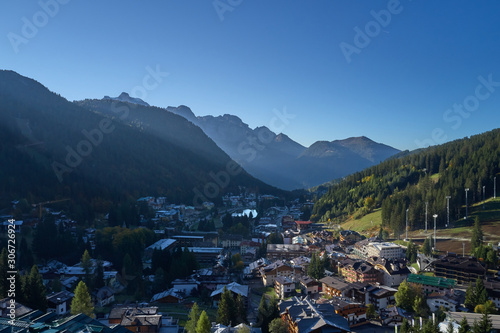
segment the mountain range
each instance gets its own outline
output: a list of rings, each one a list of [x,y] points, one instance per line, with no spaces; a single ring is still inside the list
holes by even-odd
[[[177,107],[167,107],[168,111],[180,115],[198,126],[220,147],[234,160],[244,167],[249,173],[267,183],[280,188],[288,190],[313,187],[348,175],[379,163],[401,151],[383,144],[375,142],[366,137],[353,137],[342,140],[316,142],[309,147],[302,146],[283,133],[276,134],[264,126],[252,129],[237,116],[226,114],[219,116],[197,116],[185,105]]]
[[[63,198],[71,198],[73,215],[87,220],[93,212],[106,212],[112,204],[128,201],[135,201],[138,197],[148,195],[167,197],[169,202],[200,205],[205,200],[218,202],[224,193],[239,193],[242,188],[283,196],[287,194],[256,179],[242,169],[199,128],[184,118],[163,109],[115,99],[90,100],[71,102],[50,91],[40,83],[11,71],[0,71],[0,157],[3,163],[0,172],[0,207],[5,207],[12,199],[26,198],[30,203]]]

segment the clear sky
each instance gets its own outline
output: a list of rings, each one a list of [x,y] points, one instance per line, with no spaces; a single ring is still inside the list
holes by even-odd
[[[252,127],[264,125],[283,132],[306,147],[318,140],[333,140],[362,135],[400,149],[413,149],[483,132],[500,126],[500,1],[426,1],[422,0],[380,1],[330,0],[305,1],[275,0],[152,0],[148,1],[114,0],[43,0],[39,1],[3,0],[0,18],[0,66],[35,79],[69,100],[117,96],[123,91],[134,93],[149,103],[160,107],[186,105],[197,115],[235,114]],[[276,111],[294,115],[276,127]],[[149,77],[147,68],[161,71],[158,82]]]

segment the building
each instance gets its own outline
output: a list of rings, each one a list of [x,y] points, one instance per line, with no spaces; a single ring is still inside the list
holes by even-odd
[[[435,292],[427,295],[426,300],[428,306],[431,312],[436,312],[442,305],[446,311],[450,311],[455,312],[460,304],[456,299],[452,297],[445,291]]]
[[[378,285],[372,285],[365,289],[365,304],[373,304],[377,310],[386,309],[390,305],[395,305],[395,296],[394,296],[397,291],[398,290],[387,286]]]
[[[366,320],[366,315],[367,307],[363,304],[359,302],[352,301],[347,298],[341,298],[335,297],[330,300],[330,302],[334,307],[337,314],[345,318],[348,322],[350,326]]]
[[[114,293],[115,295],[115,293],[113,289],[107,286],[103,286],[93,293],[92,294],[92,299],[94,306],[101,307],[107,306],[115,301]]]
[[[115,324],[119,324],[132,332],[151,333],[159,333],[161,325],[162,317],[161,315],[157,313],[158,307],[116,307],[111,310],[108,319],[110,325]]]
[[[54,293],[46,297],[47,301],[47,311],[56,313],[58,315],[65,315],[69,313],[71,305],[71,302],[74,296],[74,294],[68,291],[59,291],[61,292]]]
[[[325,277],[321,279],[320,278],[319,282],[322,283],[322,291],[330,296],[335,297],[346,297],[346,293],[348,290],[349,285],[340,279],[339,278],[331,277]]]
[[[180,293],[184,295],[190,295],[194,292],[198,291],[200,284],[200,282],[192,277],[188,277],[190,278],[182,279],[177,279],[173,281],[172,280],[172,285],[174,289],[175,289]]]
[[[428,294],[436,292],[445,291],[451,292],[455,288],[456,282],[455,280],[438,277],[424,275],[410,274],[407,279],[407,282],[413,284],[421,286],[423,291]]]
[[[5,318],[0,318],[0,331],[5,332],[28,333],[34,332],[41,333],[86,333],[90,332],[109,333],[131,333],[127,329],[119,325],[115,325],[110,327],[102,323],[83,314],[79,314],[60,319],[55,313],[49,313],[45,314],[39,310],[35,310],[28,313],[15,319]]]
[[[340,242],[350,244],[354,244],[354,243],[362,240],[362,236],[358,233],[356,231],[348,230],[342,230],[341,232],[340,230],[339,236]]]
[[[156,302],[157,303],[178,303],[182,302],[183,298],[180,294],[175,288],[171,288],[171,289],[155,294],[152,298],[150,302],[152,303]]]
[[[370,264],[361,260],[345,259],[338,263],[338,269],[339,275],[343,276],[347,282],[375,283],[379,281],[380,272]]]
[[[295,291],[295,284],[292,280],[287,277],[283,276],[279,276],[275,278],[274,284],[275,292],[279,299],[284,299],[290,297]]]
[[[485,280],[484,283],[489,299],[490,300],[494,303],[496,308],[500,310],[500,282],[498,281],[493,281]]]
[[[456,280],[456,283],[460,285],[467,285],[469,282],[474,283],[479,278],[484,279],[486,274],[486,269],[474,258],[464,257],[460,257],[453,255],[448,255],[432,262],[431,265],[433,267],[435,275],[439,277]]]
[[[299,256],[306,255],[307,251],[302,245],[298,244],[267,244],[267,259],[272,260],[289,260]]]
[[[226,234],[221,237],[221,246],[224,248],[239,248],[243,238],[241,235]]]
[[[374,266],[374,268],[380,272],[379,278],[380,283],[387,286],[391,287],[395,287],[400,285],[404,280],[406,280],[410,272],[404,260],[399,260],[371,257],[370,261]]]
[[[280,315],[286,324],[288,333],[309,333],[332,332],[338,332],[342,333],[347,332],[351,332],[348,321],[343,317],[336,313],[335,307],[331,304],[317,304],[315,303],[307,297],[301,298],[293,297],[292,299],[280,302],[279,305]]]
[[[260,272],[264,286],[273,286],[274,282],[277,277],[282,276],[289,278],[293,281],[297,281],[301,278],[303,274],[300,268],[291,266],[286,264],[281,261],[277,261],[269,265],[260,268]]]
[[[393,243],[385,242],[381,242],[377,243],[373,242],[368,244],[367,249],[367,253],[368,257],[379,257],[387,259],[398,259],[404,257],[403,248],[399,245]]]
[[[195,255],[196,259],[199,263],[211,263],[215,262],[218,256],[222,253],[223,249],[224,248],[214,247],[188,247],[187,249]]]
[[[300,283],[301,293],[304,295],[313,295],[318,293],[319,291],[319,287],[320,283],[314,279],[313,279],[308,276],[304,276],[300,279]]]
[[[248,285],[241,285],[235,282],[231,283],[226,285],[219,285],[216,290],[212,292],[210,296],[212,297],[214,307],[217,307],[225,288],[231,292],[233,296],[234,299],[236,299],[237,295],[241,295],[243,297],[244,301],[248,308],[249,300],[249,298],[248,298],[250,290]]]
[[[151,258],[152,254],[154,250],[159,250],[164,251],[162,250],[167,250],[171,252],[175,249],[176,245],[176,240],[172,239],[161,239],[149,246],[144,250],[144,253],[145,257]]]
[[[297,230],[300,232],[304,232],[305,231],[310,230],[313,223],[312,221],[295,221]]]

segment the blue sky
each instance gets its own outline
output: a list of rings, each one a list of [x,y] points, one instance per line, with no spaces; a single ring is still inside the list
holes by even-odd
[[[69,100],[117,96],[122,92],[140,91],[149,68],[170,73],[157,83],[150,81],[144,100],[159,107],[187,105],[198,115],[235,114],[252,127],[264,125],[279,130],[307,147],[317,140],[333,140],[362,135],[400,149],[413,149],[483,132],[498,127],[500,122],[500,3],[493,1],[364,1],[342,0],[295,1],[229,0],[153,0],[145,2],[124,0],[88,1],[67,0],[11,1],[3,2],[0,17],[0,66],[35,79]],[[293,115],[283,126],[272,127],[277,110]],[[38,30],[34,31],[26,27],[32,24]]]

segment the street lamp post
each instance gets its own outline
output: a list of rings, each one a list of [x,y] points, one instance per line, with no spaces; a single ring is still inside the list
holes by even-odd
[[[427,218],[427,214],[428,202],[425,202],[425,208],[426,206],[425,211],[425,232],[427,232],[427,220],[428,222]]]
[[[468,217],[468,194],[467,196],[469,189],[470,188],[466,188],[465,190],[466,198],[466,214],[465,219],[469,218]]]
[[[448,227],[450,223],[449,220],[449,201],[451,197],[452,196],[446,196],[447,202],[447,222],[446,227]]]
[[[406,212],[406,234],[405,241],[409,240],[408,239],[408,210],[409,210],[407,207]]]
[[[485,208],[485,187],[483,184],[483,211]]]
[[[434,221],[434,249],[436,252],[436,246],[437,248],[436,241],[436,220],[438,216],[439,215],[435,214],[433,215]]]

